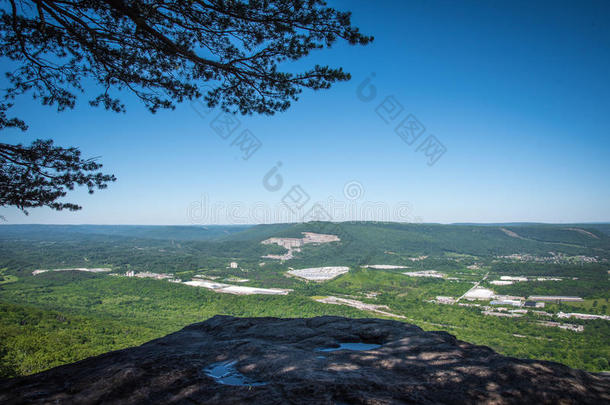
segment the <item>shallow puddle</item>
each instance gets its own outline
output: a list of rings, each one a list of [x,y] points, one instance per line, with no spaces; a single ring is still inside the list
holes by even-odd
[[[205,368],[204,371],[206,375],[215,379],[220,384],[236,386],[257,386],[266,385],[267,383],[253,380],[245,376],[235,369],[234,365],[237,361],[230,361],[228,362],[224,362],[214,363]]]
[[[344,350],[363,351],[375,349],[382,346],[378,344],[358,343],[341,343],[338,347],[334,347],[318,348],[314,350],[318,351],[329,352],[333,351]]]

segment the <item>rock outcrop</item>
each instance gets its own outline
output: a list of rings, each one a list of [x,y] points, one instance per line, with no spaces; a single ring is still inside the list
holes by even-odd
[[[462,342],[446,332],[425,332],[416,326],[390,320],[325,317],[305,319],[247,318],[217,316],[204,322],[191,325],[177,332],[137,347],[108,353],[34,375],[0,381],[0,404],[30,403],[165,404],[360,404],[427,403],[595,404],[610,403],[610,380],[607,375],[589,373],[551,362],[516,359],[499,355],[489,348]],[[336,349],[345,343],[368,343],[354,346],[354,350]]]

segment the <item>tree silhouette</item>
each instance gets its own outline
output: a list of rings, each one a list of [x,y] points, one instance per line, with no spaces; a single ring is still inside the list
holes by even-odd
[[[6,73],[9,85],[0,104],[0,129],[14,127],[26,130],[27,124],[19,117],[8,117],[16,97],[29,92],[44,105],[55,106],[59,111],[74,108],[78,93],[84,92],[83,80],[94,81],[101,90],[88,101],[93,106],[100,106],[122,113],[126,108],[117,95],[123,90],[135,94],[153,114],[160,109],[173,109],[176,103],[202,97],[209,107],[219,107],[226,111],[244,114],[271,114],[286,110],[304,88],[316,90],[329,88],[334,82],[349,80],[350,75],[341,69],[318,65],[297,73],[287,71],[286,63],[307,56],[312,50],[326,48],[341,39],[351,44],[368,44],[373,38],[362,34],[350,23],[350,13],[334,10],[320,0],[192,0],[186,1],[152,0],[8,0],[0,9],[0,56],[11,60],[18,67]],[[25,212],[28,207],[46,206],[56,209],[80,209],[79,205],[56,202],[76,185],[86,185],[91,193],[115,180],[114,176],[100,173],[101,163],[81,158],[78,149],[55,147],[51,141],[36,140],[31,146],[0,144],[0,205],[15,205]],[[205,83],[207,91],[200,90]]]

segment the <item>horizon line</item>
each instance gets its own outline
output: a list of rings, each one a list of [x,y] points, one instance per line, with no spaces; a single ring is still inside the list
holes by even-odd
[[[343,223],[364,224],[405,224],[418,225],[473,225],[471,226],[515,225],[610,225],[610,221],[574,222],[546,222],[524,221],[488,222],[408,222],[390,221],[360,220],[350,220],[346,221],[315,221],[293,222],[257,223],[249,223],[237,224],[233,223],[219,224],[148,224],[126,223],[125,224],[117,223],[112,224],[106,223],[14,223],[0,222],[0,226],[97,226],[140,226],[161,227],[165,226],[178,227],[186,227],[231,226],[248,226],[271,225],[287,225],[306,224],[315,222],[345,224]]]

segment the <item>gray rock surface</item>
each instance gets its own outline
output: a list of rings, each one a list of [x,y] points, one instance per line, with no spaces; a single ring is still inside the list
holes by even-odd
[[[557,363],[517,359],[499,355],[489,348],[462,342],[446,332],[424,332],[417,326],[389,320],[322,317],[306,319],[240,318],[217,316],[204,322],[191,325],[177,332],[137,347],[111,352],[30,376],[0,381],[0,404],[32,403],[54,403],[139,404],[160,403],[183,404],[358,404],[433,403],[595,404],[610,403],[610,380],[608,376],[576,370]],[[251,385],[226,385],[205,371],[212,365],[226,363],[243,375],[241,381],[258,382]],[[345,350],[327,351],[318,350],[351,342],[380,344],[380,348],[364,351]]]

